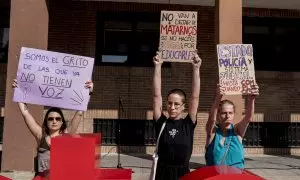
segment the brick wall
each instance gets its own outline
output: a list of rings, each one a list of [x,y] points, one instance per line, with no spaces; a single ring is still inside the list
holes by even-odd
[[[203,64],[201,68],[201,89],[200,104],[198,118],[198,124],[196,128],[194,146],[194,154],[199,154],[204,152],[205,137],[205,124],[207,120],[209,109],[214,97],[215,87],[217,80],[217,62],[215,58],[215,38],[214,7],[187,6],[126,3],[98,2],[58,1],[50,1],[49,10],[49,50],[86,56],[95,57],[96,45],[96,16],[98,11],[114,11],[159,12],[166,9],[171,10],[187,10],[198,11],[198,47],[199,53],[203,60]],[[152,119],[152,103],[151,88],[153,67],[134,67],[94,66],[93,79],[95,83],[95,92],[91,98],[89,109],[85,115],[85,119],[80,125],[79,132],[92,132],[93,118],[118,118],[118,99],[120,95],[123,101],[125,112],[121,114],[121,118],[130,119]],[[300,107],[300,96],[298,88],[300,84],[300,73],[267,72],[257,71],[256,74],[258,82],[260,86],[261,94],[256,103],[256,114],[255,121],[296,121],[300,122],[300,110],[297,108]],[[162,90],[164,100],[168,91],[173,88],[182,88],[189,97],[191,89],[191,70],[190,65],[184,64],[172,64],[171,68],[163,69],[162,76]],[[246,8],[243,15],[252,16],[281,16],[300,18],[300,13],[292,11],[257,9],[252,9]],[[153,147],[123,147],[130,152],[145,152],[149,153]],[[245,150],[249,153],[259,154],[265,152],[271,152],[261,149],[254,148]],[[5,82],[5,65],[1,65],[1,71],[0,78]],[[4,86],[0,92],[0,102],[3,107],[4,104]],[[103,147],[102,152],[110,151],[115,147]],[[66,111],[66,117],[70,119],[73,112]],[[297,154],[299,151],[289,151]]]

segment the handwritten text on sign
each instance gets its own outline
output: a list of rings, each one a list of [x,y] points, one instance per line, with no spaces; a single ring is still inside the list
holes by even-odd
[[[255,73],[253,55],[253,49],[251,44],[218,44],[217,47],[218,56],[219,74],[219,82],[221,86],[225,87],[225,94],[231,95],[240,94],[249,94],[253,85],[255,84]]]
[[[86,81],[91,80],[94,62],[93,58],[67,54],[22,47],[19,62],[17,74],[18,88],[15,88],[13,100],[16,102],[22,102],[41,105],[86,111],[89,100],[89,90],[84,87]]]
[[[192,60],[194,55],[192,54],[196,51],[197,35],[197,12],[183,11],[161,11],[160,35],[160,41],[159,48],[161,51],[162,61],[184,61]]]

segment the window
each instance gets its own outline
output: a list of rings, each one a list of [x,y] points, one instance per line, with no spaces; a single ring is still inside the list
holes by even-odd
[[[300,64],[299,57],[297,54],[298,49],[300,48],[300,44],[298,43],[300,39],[300,19],[276,18],[247,17],[243,17],[243,43],[248,44],[253,44],[254,57],[256,70],[277,71],[300,71]]]
[[[292,122],[294,123],[286,122],[250,122],[243,140],[244,147],[260,147],[277,148],[281,148],[300,147],[300,123]]]
[[[9,28],[1,28],[0,26],[0,63],[7,63],[8,57],[8,44],[9,36],[8,38]]]
[[[103,37],[104,35],[103,49],[103,53],[101,57],[103,63],[104,62],[125,63],[128,59],[129,49],[132,30],[132,25],[130,22],[112,21],[105,21],[104,24]]]
[[[94,119],[93,130],[94,134],[100,132],[102,136],[102,145],[117,145],[120,141],[120,145],[128,146],[133,145],[143,146],[148,145],[155,145],[156,141],[154,123],[154,121],[150,120],[146,120],[124,119]],[[120,127],[120,134],[118,133]]]
[[[265,129],[263,128],[264,123],[262,122],[250,122],[244,137],[243,139],[243,143],[245,147],[262,147],[264,142],[263,139],[264,131]]]
[[[96,60],[95,65],[110,65],[133,66],[144,66],[148,67],[153,65],[152,59],[158,49],[159,41],[159,37],[160,13],[149,13],[111,12],[99,12],[97,19],[97,31]]]
[[[7,63],[8,59],[8,49],[9,33],[9,29],[10,11],[10,1],[6,0],[2,0],[0,4],[0,63]]]

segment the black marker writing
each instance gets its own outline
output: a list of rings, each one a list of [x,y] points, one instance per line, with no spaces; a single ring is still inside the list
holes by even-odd
[[[88,60],[80,57],[66,56],[63,59],[63,64],[64,64],[63,66],[73,67],[82,68],[86,68],[86,67],[88,64]]]
[[[43,85],[46,85],[58,87],[70,88],[72,84],[72,80],[63,78],[54,77],[50,76],[45,76],[44,74],[43,79]]]
[[[64,97],[60,96],[64,90],[65,89],[55,87],[51,87],[47,86],[43,88],[44,87],[39,86],[39,89],[42,95],[41,97],[46,98],[58,99],[62,99]]]
[[[35,74],[29,73],[24,73],[24,71],[21,75],[20,82],[27,82],[32,83],[35,79]]]

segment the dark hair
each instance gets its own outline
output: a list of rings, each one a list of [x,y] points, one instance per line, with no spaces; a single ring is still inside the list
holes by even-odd
[[[170,91],[169,92],[167,97],[169,97],[169,95],[173,94],[177,94],[182,97],[182,101],[184,105],[186,100],[186,95],[184,91],[181,89],[173,89]]]
[[[45,133],[48,135],[50,134],[49,127],[47,125],[47,120],[49,113],[54,112],[58,113],[61,116],[62,120],[62,125],[60,129],[60,132],[65,132],[63,131],[67,128],[67,124],[64,117],[62,112],[60,108],[52,107],[49,109],[48,110],[45,115],[43,123],[43,127],[42,127]]]
[[[219,105],[218,110],[218,114],[219,114],[221,110],[223,105],[226,104],[232,105],[235,113],[235,106],[233,102],[229,100],[225,99],[226,100],[222,100]]]

